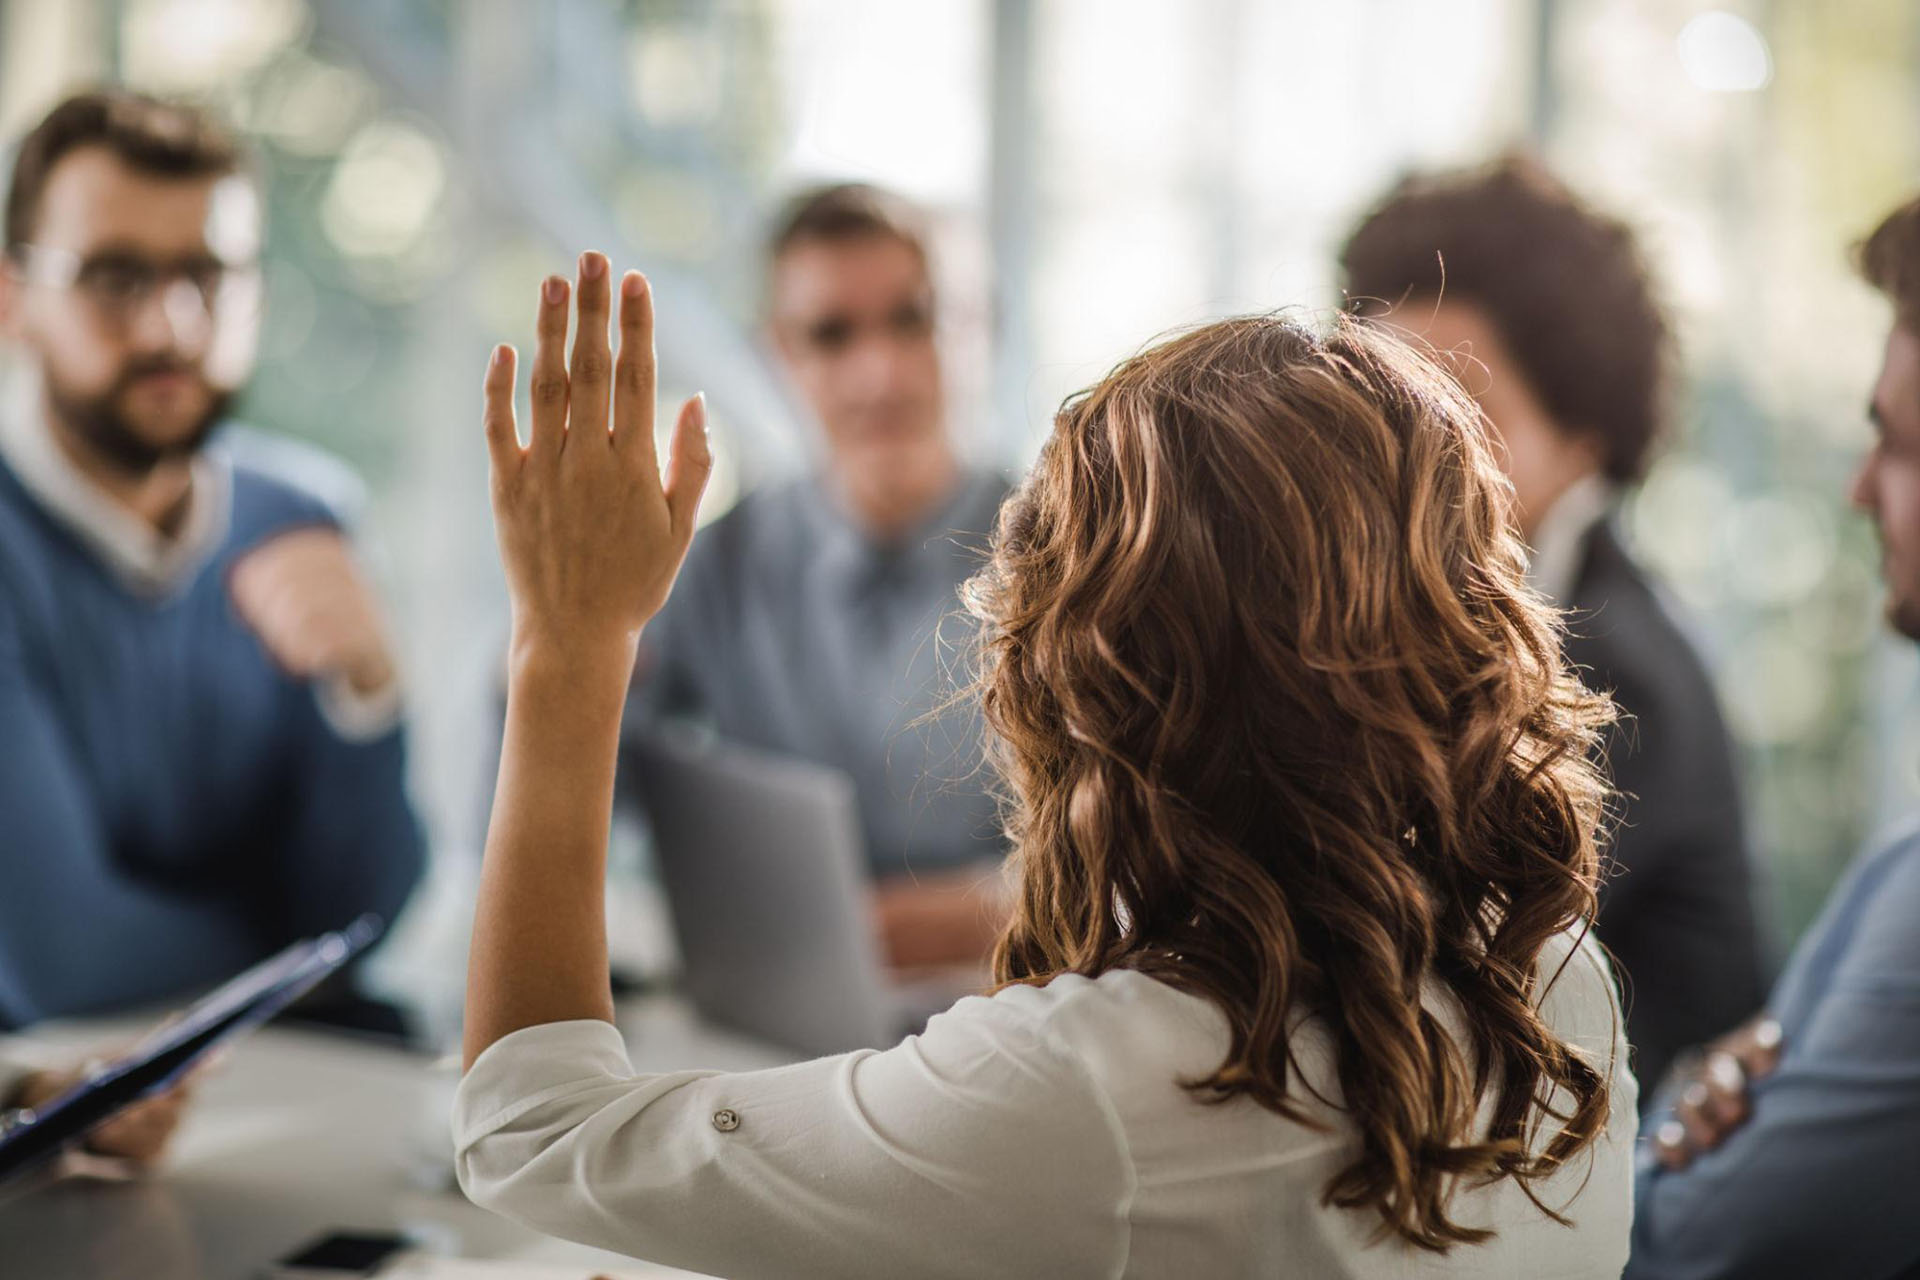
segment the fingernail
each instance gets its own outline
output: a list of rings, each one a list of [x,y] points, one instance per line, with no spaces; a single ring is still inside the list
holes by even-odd
[[[545,283],[543,292],[545,300],[551,304],[556,304],[563,300],[565,292],[565,283],[559,276],[550,276]]]
[[[707,437],[710,431],[707,400],[704,391],[696,393],[695,399],[696,409],[695,414],[702,433],[703,438]]]
[[[623,282],[623,293],[630,298],[637,298],[644,292],[645,282],[641,274],[636,271],[629,271],[625,276]]]
[[[498,344],[493,350],[490,357],[489,368],[498,369],[506,360],[507,348],[505,344]]]
[[[579,268],[582,278],[590,280],[597,279],[605,272],[606,260],[597,253],[589,251],[582,254],[579,263]]]

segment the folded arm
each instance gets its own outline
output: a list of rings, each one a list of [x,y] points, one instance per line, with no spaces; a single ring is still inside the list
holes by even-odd
[[[1776,1071],[1752,1087],[1749,1117],[1722,1145],[1679,1171],[1645,1169],[1640,1182],[1630,1278],[1735,1276],[1760,1279],[1814,1275],[1894,1275],[1920,1258],[1920,1219],[1912,1213],[1915,1181],[1920,1175],[1920,950],[1913,923],[1920,918],[1920,857],[1913,857],[1861,890],[1861,914],[1840,921],[1846,953],[1804,1023],[1789,1031]]]
[[[237,903],[210,893],[185,893],[140,878],[119,864],[49,690],[27,661],[8,604],[0,598],[0,814],[5,814],[5,838],[0,840],[0,1026],[19,1026],[56,1014],[92,1010],[164,996],[187,986],[224,977],[258,958],[262,943]]]

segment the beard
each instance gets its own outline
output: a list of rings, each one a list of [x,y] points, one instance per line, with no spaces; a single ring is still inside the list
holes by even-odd
[[[1886,611],[1886,620],[1895,632],[1909,640],[1920,641],[1920,600],[1908,598],[1896,592],[1890,595]]]
[[[94,394],[74,393],[48,371],[44,385],[48,402],[57,420],[67,426],[96,456],[126,476],[139,480],[164,463],[186,459],[198,453],[231,406],[234,394],[200,383],[208,393],[207,407],[185,432],[169,442],[157,443],[120,408],[125,395],[137,380],[150,374],[192,372],[191,366],[163,358],[129,362],[105,391]]]

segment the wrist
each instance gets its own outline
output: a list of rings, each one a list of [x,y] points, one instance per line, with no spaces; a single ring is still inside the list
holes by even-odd
[[[617,688],[623,694],[631,681],[640,633],[613,636],[565,635],[514,626],[510,643],[508,669],[510,683],[560,681],[574,688],[588,690]]]

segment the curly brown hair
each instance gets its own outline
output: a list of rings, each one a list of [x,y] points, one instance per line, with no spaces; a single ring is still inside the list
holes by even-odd
[[[1582,201],[1541,164],[1522,154],[1507,154],[1484,168],[1408,176],[1392,189],[1354,231],[1340,254],[1346,287],[1357,312],[1375,316],[1404,302],[1461,301],[1480,309],[1498,332],[1542,406],[1565,431],[1592,439],[1601,447],[1601,466],[1610,479],[1628,483],[1644,476],[1667,421],[1673,378],[1672,336],[1635,236],[1629,226]]]
[[[1612,711],[1562,665],[1555,614],[1526,586],[1509,494],[1477,409],[1442,371],[1363,322],[1338,318],[1324,337],[1292,319],[1268,316],[1216,322],[1148,349],[1066,403],[1032,472],[1001,513],[990,563],[964,593],[983,630],[979,689],[1016,849],[1018,904],[993,961],[1004,985],[1132,968],[1211,1001],[1231,1028],[1227,1057],[1209,1077],[1182,1083],[1203,1101],[1246,1096],[1285,1116],[1305,1118],[1289,1094],[1292,1016],[1308,1010],[1332,1030],[1344,1107],[1359,1130],[1359,1153],[1326,1190],[1328,1204],[1377,1210],[1389,1230],[1430,1250],[1487,1237],[1449,1218],[1450,1191],[1462,1178],[1530,1183],[1555,1171],[1605,1129],[1608,1079],[1556,1037],[1540,1017],[1542,947],[1591,917],[1605,785],[1588,758]],[[1422,985],[1436,978],[1459,1000],[1469,1033],[1462,1048],[1422,1004]],[[1477,1138],[1476,1110],[1491,1093],[1490,1126]]]

